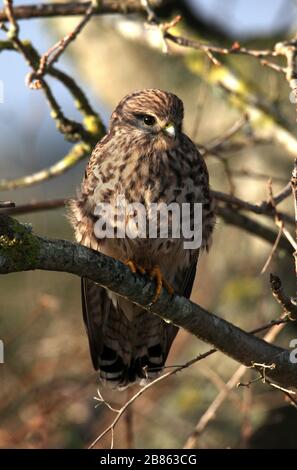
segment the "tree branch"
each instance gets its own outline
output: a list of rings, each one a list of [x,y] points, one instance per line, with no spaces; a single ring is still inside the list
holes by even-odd
[[[267,343],[261,339],[247,333],[223,319],[207,311],[201,307],[182,297],[176,295],[172,296],[164,289],[159,299],[155,304],[151,304],[155,294],[155,284],[143,276],[132,274],[127,266],[114,259],[80,245],[63,240],[52,240],[34,235],[29,226],[23,225],[8,216],[0,215],[0,273],[5,274],[36,269],[66,272],[88,278],[141,306],[154,314],[185,329],[200,339],[208,343],[240,363],[250,367],[255,363],[276,365],[272,368],[267,368],[267,375],[273,380],[284,386],[297,386],[297,365],[290,362],[290,351]]]
[[[293,303],[291,298],[286,294],[283,288],[281,280],[279,277],[272,273],[270,275],[270,284],[273,296],[275,299],[280,305],[286,314],[292,319],[297,320],[297,306]]]
[[[225,207],[217,206],[216,211],[217,215],[221,217],[226,223],[237,227],[251,234],[259,237],[265,240],[271,244],[274,244],[277,236],[276,232],[268,227],[245,215],[240,213],[229,207]],[[289,241],[283,236],[279,239],[278,248],[285,250],[288,254],[292,255],[293,249]]]
[[[295,156],[297,152],[297,140],[285,118],[262,96],[256,94],[248,82],[243,79],[229,64],[220,62],[214,57],[213,52],[220,52],[224,55],[229,55],[241,53],[258,58],[263,63],[263,58],[270,55],[286,56],[285,52],[280,50],[261,50],[257,51],[245,49],[235,43],[234,47],[224,48],[217,47],[198,41],[169,34],[169,29],[175,25],[177,17],[170,22],[162,23],[154,16],[153,20],[147,11],[148,23],[151,27],[160,29],[160,40],[153,43],[148,40],[148,36],[135,32],[134,40],[158,50],[163,53],[168,51],[168,42],[177,44],[171,52],[182,57],[186,68],[192,73],[212,86],[218,87],[226,93],[226,98],[233,107],[246,114],[251,128],[257,138],[269,142],[274,142],[283,148],[290,154]],[[201,49],[206,52],[212,63],[206,75],[205,71],[205,62],[201,56]],[[275,64],[269,63],[278,72],[286,72],[289,67],[283,68]],[[167,45],[164,49],[164,40]],[[264,65],[268,65],[266,59]],[[125,35],[124,30],[120,33]],[[183,43],[178,45],[179,41]]]
[[[14,16],[16,20],[20,19],[43,18],[62,16],[78,16],[85,15],[91,3],[92,2],[63,2],[59,3],[36,4],[15,6],[14,10]],[[130,13],[145,12],[140,0],[128,0],[124,1],[114,0],[100,0],[94,10],[94,15],[109,14],[122,13],[126,14]],[[0,10],[0,21],[7,22],[7,17],[4,10]],[[163,2],[159,0],[151,0],[151,4],[154,6],[158,6]]]
[[[0,179],[0,190],[9,190],[17,188],[26,187],[36,184],[62,174],[88,155],[91,153],[92,148],[86,143],[80,142],[72,147],[69,152],[60,160],[49,167],[32,174],[23,176],[19,178],[13,179]]]
[[[275,231],[244,215],[237,212],[232,207],[222,207],[217,205],[215,210],[217,215],[223,219],[226,223],[234,226],[262,239],[271,244],[274,244],[277,234]],[[67,202],[67,199],[53,199],[53,200],[33,202],[21,205],[13,206],[10,207],[6,206],[0,207],[1,214],[6,215],[19,215],[29,213],[38,212],[46,210],[51,210],[64,207]],[[291,255],[292,253],[292,247],[288,240],[284,237],[281,237],[278,248],[282,249],[287,253]],[[1,186],[1,179],[0,181],[0,188]]]
[[[232,195],[213,190],[212,194],[217,200],[222,201],[234,206],[259,214],[274,215],[274,207],[271,200],[266,201],[262,201],[258,203],[251,203],[238,198]],[[277,195],[273,197],[275,204],[279,204],[280,203],[291,195],[291,183],[288,183]]]

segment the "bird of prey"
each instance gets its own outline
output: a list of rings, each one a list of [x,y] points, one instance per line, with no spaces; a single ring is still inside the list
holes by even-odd
[[[103,203],[114,204],[120,194],[129,203],[141,203],[145,208],[148,222],[152,203],[169,205],[175,202],[180,208],[184,204],[202,203],[202,241],[200,249],[209,248],[214,224],[214,217],[209,186],[209,177],[205,163],[193,142],[182,132],[183,103],[176,95],[157,89],[145,89],[131,93],[122,99],[112,114],[108,132],[95,147],[87,165],[79,196],[70,202],[70,216],[77,242],[128,264],[133,271],[146,272],[156,280],[156,298],[159,294],[162,286],[183,296],[190,297],[196,271],[199,248],[191,249],[185,248],[183,237],[164,236],[158,231],[156,237],[122,237],[107,237],[95,230],[99,217],[97,208]],[[94,368],[100,371],[100,378],[113,387],[122,388],[136,382],[143,384],[157,376],[163,368],[172,343],[178,331],[177,327],[164,321],[159,317],[103,288],[87,278],[82,278],[82,310],[89,341],[90,351]],[[193,210],[190,210],[190,222],[193,227]],[[117,225],[116,216],[113,223]]]

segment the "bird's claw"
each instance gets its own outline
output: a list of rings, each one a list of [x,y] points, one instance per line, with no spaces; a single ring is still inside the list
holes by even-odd
[[[134,260],[129,258],[123,263],[129,267],[132,273],[136,273],[145,274],[146,272],[145,268],[144,268],[136,263]]]
[[[159,299],[163,287],[167,290],[170,295],[173,295],[174,291],[174,290],[170,284],[165,280],[162,274],[161,270],[159,266],[154,266],[149,272],[149,274],[150,278],[154,279],[156,284],[156,292],[151,304],[153,304]]]
[[[124,262],[130,269],[132,273],[147,274],[150,278],[154,280],[156,284],[156,291],[153,299],[150,305],[153,305],[159,298],[164,287],[170,295],[174,295],[174,290],[170,284],[165,280],[162,274],[160,267],[157,265],[150,269],[146,269],[143,267],[137,264],[134,260],[129,258]]]

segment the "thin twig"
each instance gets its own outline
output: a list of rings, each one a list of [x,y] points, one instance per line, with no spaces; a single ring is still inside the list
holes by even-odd
[[[203,414],[198,421],[193,431],[188,438],[184,446],[184,449],[194,449],[197,445],[197,439],[205,430],[210,421],[214,419],[219,409],[220,408],[230,392],[240,381],[241,377],[243,376],[247,369],[245,366],[241,365],[234,373],[231,377],[226,384],[226,387],[221,390],[208,408]],[[273,327],[264,337],[265,341],[272,343],[280,332],[283,329],[284,325],[279,325]]]
[[[202,354],[199,355],[182,365],[177,367],[173,370],[162,375],[146,385],[141,389],[127,401],[121,409],[117,411],[117,415],[109,426],[90,444],[89,448],[93,448],[108,432],[113,432],[116,425],[129,406],[140,396],[150,388],[156,384],[181,371],[186,368],[187,368],[211,355],[218,351],[214,348],[213,348]],[[275,329],[280,325],[284,325],[288,320],[284,318],[280,318],[280,319],[272,321],[262,326],[252,330],[249,334],[255,334],[263,331],[267,329],[273,329],[270,331],[276,331]],[[274,338],[274,333],[268,332],[264,339],[267,341]],[[239,369],[245,371],[246,367],[242,365]],[[228,382],[226,385],[225,391],[229,392]],[[236,381],[234,385],[239,381],[239,376],[237,381],[237,374],[236,377]]]
[[[103,404],[104,405],[111,411],[118,413],[120,410],[113,407],[108,401],[104,399],[101,393],[99,388],[97,388],[97,396],[94,397],[94,401],[95,399],[98,403],[95,405],[95,409],[96,408]]]
[[[252,387],[248,387],[243,390],[242,404],[241,411],[242,415],[241,430],[241,443],[240,448],[248,448],[248,444],[250,437],[252,433],[251,412],[252,406],[252,391],[253,391]],[[248,370],[246,374],[251,374]]]
[[[133,449],[134,445],[134,441],[133,422],[133,405],[131,404],[132,405],[127,408],[127,410],[125,414],[125,419],[126,439],[127,443],[126,448],[129,449]],[[129,400],[133,395],[133,389],[129,388],[127,390],[127,399]]]
[[[13,8],[13,0],[3,0],[5,13],[10,24],[9,32],[12,39],[17,37],[19,32],[19,29],[18,24],[15,18]]]
[[[290,196],[291,192],[291,186],[289,182],[280,192],[271,199],[263,201],[256,203],[251,203],[243,200],[233,195],[226,194],[219,191],[212,191],[212,194],[217,200],[225,202],[233,206],[241,208],[252,212],[256,214],[262,214],[275,215],[275,210],[274,205],[278,205]]]
[[[216,351],[216,349],[212,349],[204,353],[189,361],[183,365],[167,373],[162,375],[146,385],[142,388],[125,403],[122,408],[121,408],[112,422],[89,446],[89,449],[93,448],[104,436],[110,432],[113,432],[116,425],[129,406],[144,393],[150,388],[156,384],[181,371],[182,370],[212,354]]]
[[[37,52],[36,51],[31,44],[22,41],[19,37],[19,28],[15,18],[12,0],[5,0],[5,5],[6,13],[10,23],[10,27],[7,33],[8,38],[11,42],[16,50],[21,53],[29,66],[33,70],[27,75],[26,82],[31,88],[43,90],[51,110],[51,114],[59,129],[64,135],[67,140],[72,141],[79,141],[85,138],[88,142],[90,135],[81,124],[72,120],[66,118],[62,110],[53,94],[49,85],[43,77],[39,77],[40,80],[32,81],[30,77],[36,73],[38,69],[38,65],[36,59]]]
[[[295,159],[292,173],[291,184],[292,192],[294,201],[295,219],[295,238],[297,241],[297,159]],[[297,292],[297,248],[295,248],[294,257],[295,263],[295,267],[296,287],[296,294]]]
[[[90,154],[91,150],[92,150],[90,146],[82,142],[72,147],[68,154],[64,156],[61,160],[55,163],[51,166],[35,173],[28,175],[15,179],[0,179],[0,190],[6,190],[18,188],[31,186],[49,179],[62,174],[66,171],[74,166],[78,162]]]
[[[220,150],[221,150],[222,146],[239,132],[248,122],[248,116],[244,115],[236,121],[221,135],[210,142],[205,146],[205,150],[209,152]]]
[[[77,2],[78,1],[65,2],[61,1],[56,3],[40,3],[28,5],[19,5],[15,7],[15,17],[17,20],[22,19],[47,18],[52,18],[62,16],[80,16],[85,15],[88,8],[91,2],[87,1]],[[140,1],[138,0],[112,1],[108,0],[99,0],[96,4],[94,15],[117,14],[127,14],[140,13],[144,11]],[[7,22],[7,17],[4,10],[0,11],[0,21]],[[151,4],[156,5],[160,5],[160,0],[151,0]]]
[[[50,67],[56,62],[57,62],[62,53],[64,52],[70,43],[76,39],[79,34],[89,21],[93,14],[95,8],[92,2],[91,2],[83,18],[72,31],[54,45],[48,49],[48,51],[41,56],[39,66],[36,72],[32,72],[28,81],[30,86],[31,83],[35,81],[39,81],[46,73],[49,67]]]
[[[250,49],[243,47],[236,40],[230,48],[216,46],[170,33],[169,30],[176,26],[181,19],[181,16],[177,16],[168,22],[161,22],[157,17],[150,5],[148,0],[140,0],[147,13],[147,18],[148,24],[159,29],[165,42],[170,41],[181,47],[190,48],[204,52],[211,62],[216,66],[222,65],[218,59],[214,54],[223,55],[238,55],[238,54],[250,56],[258,59],[261,65],[269,67],[279,73],[287,74],[287,68],[279,65],[267,59],[269,57],[275,57],[280,55],[284,56],[285,55],[284,51],[279,48],[275,48],[274,50],[266,49],[260,50]]]
[[[282,235],[283,229],[283,221],[282,224],[279,228],[279,230],[275,241],[273,245],[266,261],[260,272],[260,274],[264,274],[269,266],[272,260],[272,259],[276,252]]]
[[[288,315],[291,320],[297,320],[297,306],[291,298],[287,296],[283,289],[281,280],[277,275],[270,273],[270,284],[273,296],[280,305],[285,313]]]

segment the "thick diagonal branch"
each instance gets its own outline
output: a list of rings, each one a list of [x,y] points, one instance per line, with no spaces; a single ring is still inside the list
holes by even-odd
[[[269,365],[275,364],[274,368],[267,368],[267,375],[274,380],[285,386],[297,386],[297,365],[290,362],[290,351],[268,344],[264,341],[244,331],[186,299],[176,295],[171,297],[164,288],[160,299],[151,307],[151,303],[155,292],[154,283],[143,276],[132,274],[127,266],[116,260],[77,244],[62,240],[53,240],[39,237],[32,233],[30,227],[22,225],[12,218],[2,215],[0,219],[0,273],[4,274],[37,269],[55,271],[63,271],[88,278],[126,298],[168,321],[173,323],[185,329],[200,339],[212,345],[235,360],[247,366],[253,366],[253,362]]]

